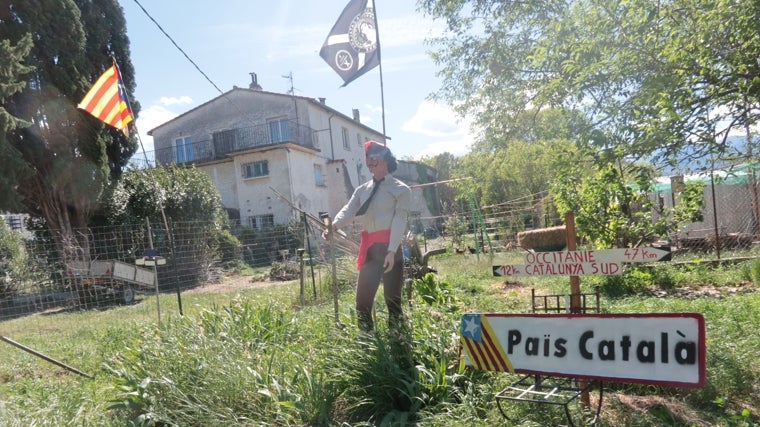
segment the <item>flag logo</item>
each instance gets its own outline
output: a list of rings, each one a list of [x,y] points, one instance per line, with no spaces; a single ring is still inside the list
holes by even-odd
[[[128,126],[134,119],[121,79],[120,73],[116,64],[114,64],[101,75],[79,104],[78,108],[83,109],[101,121],[122,131],[128,135]]]
[[[349,27],[349,42],[352,48],[361,53],[372,53],[377,47],[377,34],[374,19],[374,12],[372,8],[367,8],[360,14],[353,18]]]
[[[465,314],[462,316],[461,331],[461,343],[467,354],[469,360],[473,367],[482,370],[509,372],[514,372],[514,368],[494,333],[486,316],[482,314]]]
[[[379,47],[373,0],[351,0],[344,9],[325,41],[320,51],[320,55],[341,77],[344,81],[344,86],[378,65],[380,61]]]

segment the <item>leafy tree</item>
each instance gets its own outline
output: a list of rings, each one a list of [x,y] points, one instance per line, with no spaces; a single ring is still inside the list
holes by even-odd
[[[236,238],[224,230],[226,215],[221,203],[221,197],[209,176],[200,170],[173,164],[156,168],[127,170],[119,181],[104,197],[102,210],[98,212],[101,222],[109,225],[117,236],[123,234],[118,232],[124,229],[124,225],[140,225],[149,219],[153,232],[151,236],[154,249],[163,256],[173,257],[172,261],[182,266],[179,280],[186,283],[199,282],[209,279],[218,262],[232,263],[239,244]],[[125,253],[113,255],[124,258],[140,253],[149,247],[147,237],[130,235],[123,239]],[[172,283],[167,272],[159,271],[159,283]],[[129,227],[130,233],[135,227]]]
[[[448,151],[434,156],[422,158],[419,161],[433,168],[437,171],[437,181],[446,181],[459,177],[454,175],[459,159]],[[435,211],[431,210],[431,212],[439,212],[446,216],[456,211],[458,193],[453,185],[449,184],[440,184],[435,187],[440,205]]]
[[[452,241],[451,242],[453,247],[458,248],[462,248],[464,245],[464,236],[467,231],[468,225],[466,220],[462,217],[458,215],[450,215],[446,220],[444,224],[447,234],[451,237]]]
[[[195,222],[209,225],[220,229],[225,223],[226,216],[221,203],[221,196],[208,175],[193,167],[189,168],[173,164],[157,168],[143,169],[133,169],[126,172],[118,183],[106,198],[104,205],[105,209],[100,213],[108,224],[130,224],[143,222],[147,216],[153,223],[162,223],[165,216],[175,222]]]
[[[102,190],[119,177],[123,168],[136,149],[136,141],[117,130],[109,127],[77,108],[77,104],[101,74],[116,60],[120,66],[130,98],[134,88],[133,70],[129,57],[129,46],[123,12],[117,0],[10,0],[0,5],[0,43],[4,46],[19,46],[10,63],[23,62],[34,69],[23,69],[28,76],[26,89],[18,90],[17,77],[2,75],[0,87],[8,83],[17,85],[12,94],[3,94],[3,110],[29,126],[4,126],[0,149],[0,156],[14,159],[17,167],[0,169],[4,189],[13,187],[17,197],[0,197],[0,209],[21,210],[41,219],[52,232],[59,253],[65,259],[89,255],[89,244],[86,238],[73,231],[86,227]],[[29,38],[34,42],[25,56],[24,49]],[[27,174],[14,173],[19,169],[31,172]],[[132,102],[135,115],[140,107]]]
[[[7,140],[8,133],[22,127],[26,127],[31,124],[12,115],[5,106],[7,99],[21,91],[27,83],[22,80],[22,76],[31,72],[32,68],[23,64],[24,58],[28,55],[32,45],[31,37],[27,34],[15,45],[11,45],[10,40],[0,40],[0,83],[0,162],[3,166],[4,173],[0,173],[0,191],[4,196],[5,201],[0,208],[13,211],[23,210],[21,200],[16,191],[19,180],[28,177],[31,171],[21,157],[20,152],[10,145]]]
[[[660,207],[652,196],[655,171],[650,165],[629,163],[623,158],[618,150],[611,149],[601,152],[587,152],[585,161],[574,163],[566,163],[553,184],[555,202],[560,210],[574,212],[578,236],[586,238],[597,248],[638,246],[662,238],[666,238],[682,224],[700,220],[703,204],[702,186],[698,183],[689,183],[681,196],[681,202],[674,208]]]
[[[443,86],[437,95],[447,100],[461,112],[477,118],[476,124],[483,129],[495,129],[502,133],[515,133],[515,118],[548,108],[561,108],[582,112],[590,125],[576,136],[582,142],[592,141],[594,132],[600,130],[617,135],[615,144],[622,147],[629,160],[648,159],[655,156],[673,164],[679,156],[703,157],[708,152],[723,158],[731,157],[725,140],[731,130],[755,123],[760,112],[760,65],[756,59],[760,47],[760,4],[753,0],[686,1],[654,2],[647,0],[616,1],[600,0],[506,2],[494,0],[421,0],[421,10],[446,21],[449,34],[435,41],[434,59],[442,68]]]
[[[700,222],[704,221],[704,215],[703,211],[705,203],[704,196],[704,191],[705,183],[698,181],[686,181],[684,186],[679,203],[674,211],[673,216],[674,220],[679,223],[683,223]]]
[[[657,168],[687,160],[690,168],[734,158],[726,139],[734,128],[743,131],[758,120],[760,95],[760,23],[760,3],[752,0],[679,0],[667,2],[598,0],[507,2],[492,0],[421,0],[420,9],[447,23],[448,34],[434,41],[433,59],[440,65],[443,84],[436,96],[455,106],[460,113],[474,117],[483,137],[475,146],[476,151],[494,153],[495,159],[476,159],[472,172],[482,171],[484,191],[505,198],[504,186],[519,186],[516,178],[496,169],[513,158],[498,152],[524,134],[527,142],[550,139],[544,131],[535,139],[530,124],[543,122],[541,113],[560,112],[571,126],[557,127],[582,155],[557,162],[556,199],[561,209],[575,210],[578,228],[599,245],[628,245],[665,233],[679,221],[697,214],[698,198],[654,222],[649,218],[654,208],[645,192]]]
[[[652,202],[649,197],[653,175],[651,168],[628,165],[616,168],[614,163],[608,162],[591,176],[580,164],[572,171],[566,171],[563,175],[563,179],[556,181],[554,190],[556,203],[562,211],[572,211],[575,216],[577,234],[588,239],[595,247],[600,248],[636,246],[643,240],[652,240],[664,230],[657,229],[651,217]],[[636,182],[626,182],[627,176],[636,174]]]
[[[559,110],[547,110],[517,119],[512,124],[515,133],[493,127],[485,130],[483,138],[477,141],[472,151],[460,160],[457,174],[472,177],[463,190],[477,193],[481,206],[502,205],[507,202],[521,200],[520,204],[533,206],[544,205],[545,210],[555,211],[552,206],[546,205],[552,199],[545,199],[546,193],[549,189],[563,163],[575,164],[578,150],[572,142],[573,129],[578,128],[577,117]],[[510,230],[516,225],[524,223],[525,218],[514,218]]]

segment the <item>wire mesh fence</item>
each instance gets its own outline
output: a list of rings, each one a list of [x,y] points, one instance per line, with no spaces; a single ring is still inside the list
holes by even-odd
[[[325,256],[324,245],[316,231],[299,224],[256,230],[238,226],[231,227],[237,238],[228,230],[219,230],[215,224],[170,222],[162,224],[135,224],[74,230],[65,234],[58,231],[38,231],[28,238],[17,236],[13,253],[3,253],[3,260],[0,266],[0,319],[58,308],[85,308],[110,303],[132,303],[136,293],[148,293],[181,291],[220,280],[226,270],[236,266],[261,267],[279,266],[277,270],[280,279],[292,279],[300,248],[311,246],[306,258],[319,258]]]
[[[331,280],[328,273],[332,251],[344,261],[337,263],[341,282],[353,282],[356,272],[352,260],[357,250],[359,230],[349,228],[330,245],[320,236],[324,226],[321,219],[299,211],[292,224],[253,229],[235,223],[220,231],[216,225],[193,222],[172,222],[129,224],[72,231],[66,235],[58,231],[14,233],[14,241],[0,241],[0,320],[56,308],[83,309],[108,303],[131,303],[138,293],[179,292],[210,283],[218,282],[229,269],[242,266],[265,271],[270,280],[305,280],[307,289],[318,289],[315,280]],[[414,217],[410,221],[413,239],[407,242],[404,253],[420,262],[426,254],[443,249],[481,253],[517,249],[517,234],[522,231],[560,224],[559,214],[546,210],[542,201],[546,193],[481,208],[473,204],[459,212],[430,218]],[[690,223],[668,236],[668,243],[674,252],[689,251],[720,253],[735,249],[750,249],[758,234],[757,188],[749,182],[722,183],[704,186],[703,221]],[[662,207],[670,207],[679,202],[677,195],[662,189],[652,198]]]
[[[702,193],[703,205],[697,221],[685,222],[665,236],[659,236],[658,245],[669,246],[674,253],[712,253],[719,257],[725,251],[750,249],[760,237],[760,189],[753,179],[738,180],[718,179],[714,182],[705,178]],[[474,251],[493,249],[499,251],[519,248],[518,234],[523,231],[549,228],[563,224],[563,215],[546,204],[548,191],[501,203],[481,207],[471,206],[453,214],[419,219],[432,221],[432,225],[417,230],[423,238],[444,236],[447,240],[447,245],[463,250]],[[677,188],[675,194],[670,184],[655,186],[655,192],[650,195],[654,207],[650,214],[653,221],[670,212],[682,201]]]
[[[706,181],[703,191],[704,206],[700,216],[702,221],[696,221],[686,224],[670,236],[671,243],[679,251],[721,252],[725,250],[748,249],[760,234],[760,212],[758,202],[758,188],[754,179],[712,179]],[[667,207],[679,203],[679,195],[666,190],[656,194],[659,204]]]

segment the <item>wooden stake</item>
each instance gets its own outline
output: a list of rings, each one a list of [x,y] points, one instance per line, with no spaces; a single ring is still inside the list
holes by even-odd
[[[32,349],[14,341],[4,336],[0,335],[0,340],[4,341],[16,347],[56,365],[86,378],[93,379],[93,377],[76,369],[54,359]]]
[[[571,302],[570,306],[572,314],[578,314],[584,312],[581,301],[581,293],[579,276],[570,276],[570,294]],[[573,251],[577,249],[576,240],[576,232],[573,212],[565,212],[566,240],[568,251]],[[581,404],[587,407],[590,406],[590,396],[587,390],[582,392],[581,397]],[[579,387],[585,389],[586,385],[586,381],[579,381]]]

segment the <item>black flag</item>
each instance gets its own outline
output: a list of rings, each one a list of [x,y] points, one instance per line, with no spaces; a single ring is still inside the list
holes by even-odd
[[[379,65],[380,59],[380,52],[375,19],[373,0],[350,0],[327,37],[320,51],[320,55],[340,76],[344,81],[345,86],[371,69]]]

